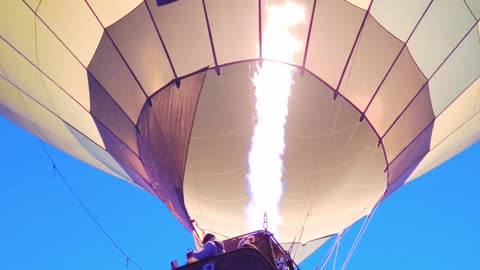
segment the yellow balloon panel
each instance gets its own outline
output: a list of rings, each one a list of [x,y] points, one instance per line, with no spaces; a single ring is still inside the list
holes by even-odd
[[[52,84],[46,84],[47,89],[52,92],[51,87],[58,85],[61,87],[61,91],[65,91],[68,95],[79,103],[88,111],[90,108],[90,100],[88,79],[86,70],[74,57],[59,41],[43,24],[39,23],[37,25],[37,39],[38,61],[38,66],[48,77],[54,81],[56,85]]]
[[[372,98],[377,88],[380,84],[398,55],[400,54],[403,43],[389,33],[370,16],[366,20],[351,59],[347,68],[341,85],[339,91],[353,103],[359,110],[364,111]]]
[[[16,88],[2,77],[0,80],[0,104],[16,113],[19,116],[28,120],[30,117],[21,98],[19,90]]]
[[[104,29],[100,25],[91,11],[86,4],[84,0],[71,0],[67,1],[59,0],[43,0],[37,13],[40,18],[80,61],[84,66],[88,65],[94,54],[102,35]],[[43,23],[37,20],[37,24],[43,24]],[[56,52],[50,50],[52,54]]]
[[[108,173],[123,179],[130,179],[127,175],[111,157],[110,155],[93,142],[89,142],[97,147],[95,158],[79,148],[81,147],[73,140],[72,136],[65,132],[52,138],[44,135],[51,134],[48,127],[55,123],[59,123],[59,119],[26,95],[14,86],[2,78],[0,80],[0,105],[10,111],[3,111],[3,115],[32,134],[44,140],[68,153],[73,155],[85,162],[90,164]],[[41,112],[41,122],[36,122],[32,115],[31,111],[27,110],[26,103],[34,113]],[[70,133],[74,135],[77,133],[77,141],[81,134],[65,125],[63,126],[69,128]],[[53,118],[46,119],[42,117],[46,114],[50,114]],[[101,157],[101,163],[96,161],[96,157]],[[48,121],[49,119],[54,121]],[[84,142],[82,145],[86,145]]]
[[[37,10],[39,6],[39,4],[43,1],[41,0],[25,0],[25,1],[33,10]]]
[[[408,44],[409,49],[417,64],[428,79],[454,48],[475,24],[475,21],[463,1],[455,1],[441,0],[439,1],[434,1],[427,14],[426,14],[416,30]]]
[[[126,15],[141,3],[142,3],[142,0],[89,0],[85,2],[87,2],[91,7],[96,15],[102,23],[104,27],[107,27],[114,23],[124,16]]]
[[[373,0],[345,0],[347,1],[353,5],[354,5],[362,9],[367,10],[369,6],[372,1]]]
[[[346,1],[328,0],[317,1],[311,33],[308,54],[307,53],[306,67],[317,76],[335,89],[337,86],[350,53],[354,46],[355,40],[365,14],[365,11],[353,6]]]
[[[140,83],[147,94],[151,95],[169,83],[174,78],[171,66],[168,61],[167,57],[155,28],[154,23],[148,12],[146,4],[143,3],[119,21],[107,29],[114,42],[119,49],[129,66],[135,74]]]
[[[6,74],[3,69],[1,65],[0,66],[0,76],[4,77],[5,79],[7,77]]]
[[[475,107],[477,104],[480,93],[480,79],[477,80],[437,117],[433,130],[431,142],[431,148],[434,148],[449,136],[471,119],[475,114]]]
[[[0,40],[0,64],[8,78],[9,81],[43,105],[53,111],[55,110],[52,102],[45,87],[41,73],[33,64],[29,62],[6,43]]]
[[[22,53],[28,59],[34,62],[36,61],[35,38],[35,16],[24,2],[16,0],[5,0],[1,2],[0,15],[0,31],[2,39],[4,39]]]
[[[472,118],[457,129],[433,148],[430,151],[423,159],[408,179],[407,182],[414,180],[445,162],[454,156],[458,154],[473,144],[478,142],[480,139],[480,131],[478,127],[480,126],[480,113],[477,112]]]
[[[372,5],[370,13],[383,27],[403,42],[407,41],[408,37],[412,32],[414,28],[427,8],[431,0],[404,0],[400,1],[382,0],[375,0]]]
[[[100,162],[86,150],[72,134],[65,123],[59,118],[36,102],[22,93],[21,96],[32,120],[38,128],[44,140],[50,144],[76,158],[84,162],[115,176],[120,177],[120,176],[102,163]]]
[[[183,76],[201,68],[208,66],[214,63],[212,51],[209,38],[207,26],[202,4],[202,1],[195,0],[189,1],[178,1],[162,7],[157,7],[155,1],[147,1],[150,9],[153,15],[157,26],[161,34],[178,76]]]
[[[77,130],[83,134],[102,148],[106,148],[105,147],[96,125],[90,113],[84,108],[49,80],[45,78],[45,84],[49,90],[50,96],[53,102],[59,117],[65,122],[69,125]]]
[[[110,174],[110,171],[115,172],[112,175],[124,180],[135,186],[137,186],[128,174],[123,168],[112,156],[112,155],[99,145],[72,127],[66,124],[66,126],[70,132],[82,146],[87,151],[100,162],[111,170],[101,169]]]
[[[259,31],[258,22],[258,0],[237,0],[233,1],[215,0],[207,0],[206,3],[211,30],[215,46],[215,50],[217,58],[219,64],[223,64],[248,59],[253,59],[259,57],[258,47]]]
[[[480,77],[480,40],[477,31],[471,31],[470,33],[446,61],[432,78],[429,83],[431,100],[435,115],[437,116],[443,111],[463,92],[468,88],[470,84]]]

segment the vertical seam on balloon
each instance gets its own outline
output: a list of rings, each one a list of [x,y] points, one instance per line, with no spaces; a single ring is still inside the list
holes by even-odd
[[[39,8],[43,1],[44,0],[40,0],[35,10],[35,12],[37,12]]]
[[[147,103],[144,103],[144,104],[137,120],[137,127],[139,130],[140,121],[143,113],[148,114],[147,110],[152,106],[147,106]],[[138,146],[140,159],[141,160],[143,165],[145,166],[144,162],[143,161],[140,149],[140,138],[139,134],[136,134],[136,141]],[[153,119],[158,126],[159,127],[161,127],[160,123],[161,123],[157,118],[155,113],[152,113]],[[168,155],[172,155],[173,154],[167,144],[167,147]],[[162,128],[160,128],[161,135],[165,138],[166,138]],[[169,86],[171,86],[173,82],[172,83],[166,86],[165,89]],[[175,183],[172,183],[174,187],[175,187]],[[170,159],[167,160],[170,162]],[[139,132],[140,134],[142,133],[140,132]],[[163,192],[161,193],[166,193],[164,192]]]
[[[205,76],[209,69],[210,68],[206,67],[192,73],[178,78],[178,79],[182,79],[188,77],[204,72],[205,72],[204,79],[202,83],[201,89],[200,91],[203,89],[203,84],[205,80],[206,77]],[[159,90],[152,94],[151,98],[155,98],[153,97],[158,94],[162,91],[168,88],[171,84],[175,82],[173,79],[170,83],[163,87],[159,89]],[[141,114],[145,108],[146,104],[147,103],[145,103],[142,108],[141,112],[139,115],[139,119],[138,117],[137,122],[139,122],[141,115]],[[195,108],[199,105],[198,104],[200,96],[201,93],[200,93]],[[190,142],[191,134],[192,130],[190,130],[190,134],[188,142]],[[185,160],[184,169],[186,166],[186,158],[185,156]],[[193,127],[193,122],[195,118],[195,116],[193,120],[192,123],[192,129]],[[187,155],[188,153],[188,144],[187,146]],[[138,143],[138,135],[137,137],[137,145]],[[183,175],[182,179],[184,177]],[[185,173],[184,171],[183,174]],[[195,111],[194,114],[195,115]]]
[[[39,68],[40,67],[38,53],[38,44],[37,25],[37,15],[36,13],[40,5],[41,1],[40,1],[38,7],[37,5],[37,10],[36,10],[33,12],[35,16],[34,23],[34,36],[35,56],[36,64]],[[56,110],[58,111],[58,109],[54,102],[48,89],[46,85],[44,76],[40,75],[44,89],[48,97],[48,98],[55,109]],[[27,6],[29,8],[33,11],[29,5],[23,0],[23,1]]]
[[[370,12],[370,10],[374,1],[375,0],[371,0],[367,10],[366,11],[360,27],[355,40],[353,44],[346,62],[344,67],[340,78],[336,88],[334,90],[334,100],[337,97],[340,90],[341,85],[347,69],[349,65],[351,59],[356,47],[357,47],[359,39],[363,30],[365,24]]]
[[[297,227],[292,244],[294,243],[298,234],[298,242],[301,242],[301,240],[306,223],[309,216],[309,212],[311,211],[314,198],[314,194],[313,193],[310,199],[309,198],[309,203],[305,200],[303,205],[303,209],[301,210],[306,210],[305,218],[302,225],[302,221],[298,223]],[[313,175],[310,175],[309,187],[305,196],[308,198],[308,196],[313,190],[312,185],[313,187]],[[294,258],[298,249],[298,245],[293,256]],[[306,209],[306,207],[308,203],[308,207]]]
[[[377,147],[382,146],[383,151],[385,160],[385,164],[389,164],[386,155],[385,148],[380,138],[381,137],[368,118],[365,118],[370,128],[374,133],[379,140],[377,146]],[[319,81],[327,87],[327,89],[333,92],[335,91],[331,85],[326,82],[321,78],[307,69],[306,68],[306,72],[310,74],[314,78]],[[249,59],[238,61],[228,63],[220,65],[220,67],[224,67],[238,64],[254,62],[259,61],[258,57],[257,59]],[[353,103],[345,97],[340,93],[337,94],[348,103],[348,105],[352,107],[359,113],[362,111]],[[209,70],[213,68],[205,68],[201,69],[194,72],[186,75],[179,78],[180,79],[196,74],[205,70]],[[301,66],[296,65],[289,63],[285,63],[280,61],[270,60],[265,61],[269,61],[281,63],[292,66],[296,68],[301,68]],[[165,88],[161,88],[161,89],[155,92],[151,97],[159,93],[159,92]]]
[[[446,57],[442,62],[432,74],[426,81],[418,91],[416,94],[397,117],[389,127],[382,136],[381,139],[383,140],[393,127],[398,121],[404,113],[410,106],[416,98],[421,92],[429,83],[429,82],[441,68],[446,62],[450,57],[463,42],[466,38],[472,31],[475,27],[480,19],[477,21],[474,26],[469,29],[469,30],[462,38],[459,42]]]
[[[414,164],[421,160],[436,148],[439,146],[451,136],[459,130],[475,117],[478,115],[480,115],[480,111],[474,114],[459,126],[448,135],[432,147],[431,146],[430,150],[419,158],[415,160],[412,164]],[[395,181],[390,184],[391,185],[392,185],[398,181]],[[410,165],[409,169],[411,167]],[[413,176],[413,173],[412,174]]]
[[[475,21],[476,20],[477,20],[476,16],[474,14],[469,5],[466,1],[467,0],[464,0],[464,2],[467,8],[471,14]]]
[[[186,210],[184,202],[179,201],[177,197],[171,197],[170,195],[176,196],[175,192],[176,187],[175,182],[170,181],[172,189],[166,189],[161,190],[157,187],[156,182],[152,184],[149,182],[145,182],[154,187],[150,187],[157,193],[157,195],[168,207],[167,202],[169,202],[171,206],[176,211],[174,214],[181,223],[188,229],[193,230],[193,225],[190,220],[191,220]],[[151,106],[146,107],[147,103],[144,104],[137,120],[138,125],[139,124],[142,113]],[[180,208],[176,208],[172,203],[172,199],[177,199],[178,204]],[[139,146],[139,156],[140,154],[140,138],[137,133],[136,137],[136,141]],[[160,121],[156,118],[156,114],[152,114],[154,121],[159,125]],[[168,155],[171,155],[172,153],[171,149],[167,146]],[[169,84],[162,88],[165,89],[170,86],[175,82],[173,81]],[[174,173],[180,177],[178,170],[174,170]],[[145,167],[145,164],[140,156],[140,160]],[[166,137],[163,132],[163,130],[159,130],[161,131],[163,137]],[[173,194],[169,192],[173,190]],[[173,202],[176,206],[177,203]],[[159,92],[158,90],[155,94]],[[170,158],[168,161],[170,162]],[[180,215],[177,214],[180,213]]]
[[[209,20],[207,9],[206,5],[205,0],[202,0],[203,9],[206,23],[211,47],[213,58],[214,58],[215,70],[218,76],[219,74],[220,76],[220,68],[218,65],[218,63],[215,49],[213,37]]]
[[[57,86],[60,89],[76,103],[88,113],[92,118],[101,123],[106,127],[106,125],[96,117],[86,108],[72,96],[62,87],[49,76],[39,67],[34,64],[19,51],[1,36],[0,36],[3,40],[26,60],[41,73]],[[49,30],[61,43],[89,74],[93,76],[90,72],[76,56],[56,34],[52,30],[43,20],[40,16],[34,12],[35,15]],[[128,115],[115,101],[109,94],[105,89],[105,92],[107,95],[118,107],[127,117],[135,128],[135,125]],[[140,156],[136,154],[137,153],[125,143],[125,142],[115,135],[121,142],[141,160]],[[24,4],[33,12],[33,9],[23,0]],[[107,129],[113,134],[113,133],[108,127]],[[97,79],[97,83],[101,86],[101,85]],[[103,90],[105,88],[102,86]],[[48,94],[48,89],[47,92]]]
[[[407,51],[408,50],[407,45],[413,35],[431,6],[433,2],[433,0],[431,0],[429,4],[425,10],[415,26],[405,42],[404,43],[401,49],[385,75],[379,85],[376,89],[372,97],[363,112],[361,118],[362,121],[365,116],[367,111],[387,78],[398,60],[403,52],[407,47]]]
[[[339,158],[343,157],[343,155],[351,141],[354,136],[354,135],[358,129],[360,125],[360,124],[361,123],[357,122],[353,130],[346,143],[342,149],[340,153],[341,153],[341,157],[340,155]],[[339,162],[338,159],[337,162]]]
[[[136,83],[144,95],[148,102],[149,98],[149,97],[142,85],[125,58],[118,47],[115,43],[113,39],[110,35],[110,34],[101,21],[98,16],[88,2],[88,0],[84,0],[87,5],[97,20],[98,22],[104,30],[104,32],[112,44],[124,63],[134,79]]]
[[[259,54],[260,64],[263,59],[263,55],[262,40],[263,33],[262,30],[262,0],[258,0],[258,28],[259,34],[258,32],[259,44]]]
[[[206,72],[212,69],[208,66],[206,66],[188,74],[178,77],[178,80],[182,80],[191,76],[199,73]],[[160,92],[164,90],[170,86],[170,84],[175,83],[176,83],[176,80],[174,79],[169,82],[169,83],[164,86],[163,86],[153,93],[151,94],[150,99],[151,99]],[[240,61],[238,62],[243,63],[251,61],[255,61],[255,59],[253,60],[245,60]],[[224,65],[218,65],[221,67],[230,65],[231,64],[226,64]],[[146,103],[142,106],[142,111],[144,106],[146,105]],[[138,119],[137,117],[137,121],[138,123]]]
[[[463,94],[471,87],[477,82],[480,82],[480,73],[467,87],[461,92],[457,98],[461,96]],[[476,100],[475,105],[474,105],[471,113],[474,114],[477,106],[480,99],[480,85],[478,91],[478,92]],[[444,109],[445,110],[441,112],[443,113],[447,108],[448,110],[448,107]],[[449,107],[451,105],[450,103]]]
[[[312,28],[313,26],[315,12],[316,8],[317,0],[314,0],[311,15],[310,20],[307,37],[306,42],[304,55],[303,59],[302,68],[301,74],[303,75],[305,71],[306,62],[307,58],[310,41]]]
[[[2,78],[14,87],[20,92],[42,107],[65,124],[69,126],[73,129],[86,138],[101,149],[104,150],[108,153],[106,149],[91,139],[85,134],[74,126],[67,122],[63,119],[57,114],[41,103],[33,97],[28,93],[23,90],[14,83],[8,79],[1,75],[0,76]],[[115,137],[127,147],[134,155],[138,157],[133,151],[110,130],[105,126],[106,129]],[[126,167],[136,172],[134,168],[132,168],[129,166],[124,164]],[[30,116],[31,114],[28,109],[28,107],[24,105],[28,113],[29,112]],[[138,176],[146,181],[143,177],[138,174],[137,173]],[[36,125],[32,120],[32,124]],[[118,162],[120,161],[115,160]],[[21,94],[20,97],[22,97]]]
[[[178,80],[178,77],[172,61],[169,53],[165,43],[162,36],[154,19],[149,6],[147,2],[146,4],[146,0],[144,0],[144,2],[148,12],[153,24],[155,29],[163,48],[167,58],[172,71],[174,76],[175,80]]]
[[[475,105],[473,109],[473,112],[474,114],[477,108],[480,104],[480,87],[478,90],[477,99]],[[477,82],[479,79],[480,78],[477,78]],[[480,107],[479,110],[480,112]]]
[[[0,35],[0,39],[4,41],[11,47],[20,55],[27,61],[36,69],[41,73],[44,75],[52,82],[64,92],[82,108],[92,116],[92,118],[99,122],[103,124],[100,120],[97,119],[94,115],[90,114],[90,112],[77,101],[74,99],[60,86],[47,75],[38,67],[35,65],[20,52],[7,41],[4,37]],[[138,155],[127,145],[119,138],[115,135],[124,145],[138,157]],[[5,77],[1,76],[2,77],[6,80],[7,80]],[[111,130],[107,128],[110,132],[112,132]],[[46,108],[42,103],[41,105]]]
[[[114,103],[125,115],[130,121],[133,126],[135,126],[135,124],[131,118],[129,116],[123,109],[110,94],[106,89],[96,78],[93,73],[91,73],[88,69],[70,49],[56,33],[50,27],[38,14],[34,12],[35,15],[44,25],[57,39],[69,52],[76,60],[86,71],[89,75],[95,78],[97,82],[105,91],[107,95]],[[46,75],[44,75],[48,78],[64,92],[77,103],[81,106],[88,112],[90,113],[90,111],[81,104],[72,96],[55,82],[49,77]],[[24,4],[26,4],[31,10],[33,13],[33,8],[32,10],[25,1],[26,0],[23,0]],[[37,69],[39,69],[38,66]]]
[[[30,121],[34,128],[35,129],[36,129],[38,133],[41,137],[40,139],[44,138],[42,139],[45,141],[47,141],[47,137],[46,137],[38,126],[33,120],[32,113],[26,105],[25,101],[22,95],[20,94],[22,93],[39,104],[46,108],[46,107],[41,104],[27,94],[20,90],[20,88],[18,87],[12,82],[8,80],[4,77],[0,75],[3,79],[11,85],[15,87],[18,91],[16,91],[16,93],[18,96],[21,102],[27,113],[30,117],[31,120]]]
[[[409,144],[408,143],[400,153],[396,155],[396,157],[392,159],[392,161],[387,165],[389,166],[410,146],[420,135],[430,127],[430,125],[434,124],[435,120],[445,112],[451,105],[455,103],[455,101],[459,99],[465,91],[464,91],[461,93],[454,99],[436,116],[419,132],[420,133],[416,135]],[[470,118],[469,118],[470,120],[473,116]],[[477,79],[480,78],[479,76]]]
[[[0,61],[0,72],[5,73],[3,74],[7,75],[5,70],[2,65]]]
[[[179,175],[183,181],[182,182],[182,183],[181,189],[183,193],[184,188],[183,188],[185,177],[185,175],[187,160],[191,138],[192,133],[195,120],[195,117],[198,106],[202,92],[203,92],[203,86],[205,82],[206,78],[206,75],[208,71],[208,67],[204,70],[203,79],[200,86],[198,95],[197,99],[193,113],[193,117],[187,142],[186,147],[185,155],[184,157],[183,172]],[[185,216],[189,219],[191,219],[190,214],[189,216],[188,210],[185,204],[185,199],[182,200],[184,201],[180,202],[178,202],[182,205],[185,210]]]
[[[201,96],[204,89],[203,88],[206,78],[206,74],[208,70],[204,69],[202,70],[206,73],[203,74],[203,79],[201,84],[200,87],[197,100],[194,109],[192,122],[190,128],[190,133],[188,137],[188,142],[186,146],[187,151],[186,151],[184,159],[183,169],[184,171],[182,177],[183,180],[185,176],[185,175],[187,159],[188,155],[190,142],[195,121],[195,117],[198,106],[200,99]]]
[[[29,63],[42,74],[46,77],[64,92],[81,107],[86,111],[88,112],[88,110],[80,103],[75,99],[67,92],[57,83],[52,79],[41,69],[30,60],[22,53],[10,43],[2,36],[0,34],[0,39],[1,39],[13,49],[23,58]]]
[[[477,24],[478,36],[478,41],[480,45],[480,24]],[[480,15],[480,12],[479,13]]]
[[[365,118],[370,128],[375,134],[378,139],[377,147],[382,146],[385,162],[386,165],[388,165],[388,161],[386,153],[385,146],[384,146],[380,135],[368,118]],[[327,88],[333,92],[336,90],[332,87],[326,82],[315,74],[307,70],[306,71],[313,77],[321,82],[325,85],[329,87]],[[338,93],[338,95],[357,111],[359,113],[361,113],[361,110],[352,102],[345,97],[344,97],[342,93]],[[387,174],[389,173],[387,170]]]

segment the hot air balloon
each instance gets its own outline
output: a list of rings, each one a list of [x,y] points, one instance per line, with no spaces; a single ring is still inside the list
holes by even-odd
[[[278,207],[282,219],[275,236],[283,247],[294,251],[293,258],[300,263],[329,239],[372,211],[376,205],[400,187],[426,173],[478,141],[480,137],[480,5],[478,1],[424,0],[391,1],[387,0],[183,0],[177,1],[101,0],[5,0],[0,5],[0,114],[36,136],[82,161],[141,188],[162,200],[176,217],[198,240],[202,231],[214,232],[223,239],[245,234],[248,227],[244,212],[251,196],[247,179],[250,169],[248,158],[257,119],[252,79],[256,67],[271,63],[290,68],[293,80],[284,130],[282,193]],[[296,53],[287,59],[271,52],[266,32],[270,8],[287,2],[300,6],[304,12],[303,21],[289,28],[289,33],[298,41]],[[281,49],[282,41],[273,45]]]

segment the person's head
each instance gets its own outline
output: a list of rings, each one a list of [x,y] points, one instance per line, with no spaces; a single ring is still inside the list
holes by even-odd
[[[203,237],[202,244],[206,245],[205,244],[209,241],[215,239],[215,235],[211,234],[212,233],[208,233]]]

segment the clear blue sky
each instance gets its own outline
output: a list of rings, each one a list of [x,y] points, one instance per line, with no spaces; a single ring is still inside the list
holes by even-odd
[[[0,268],[11,270],[23,269],[28,270],[125,269],[125,259],[99,230],[77,203],[58,176],[54,177],[52,166],[37,139],[0,117],[1,141],[0,162],[1,176],[0,199]],[[350,262],[348,269],[480,269],[480,263],[477,259],[480,236],[480,142],[458,156],[426,175],[402,188],[381,204]],[[176,258],[183,263],[185,253],[193,244],[189,234],[173,217],[160,201],[143,191],[80,162],[47,145],[60,170],[96,218],[126,252],[146,270],[169,269],[169,262]],[[359,227],[359,222],[345,237],[340,246],[339,260],[341,263],[349,249]],[[314,269],[325,253],[323,248],[300,266],[305,270]],[[137,269],[131,263],[128,269]],[[324,269],[333,269],[331,265]]]

